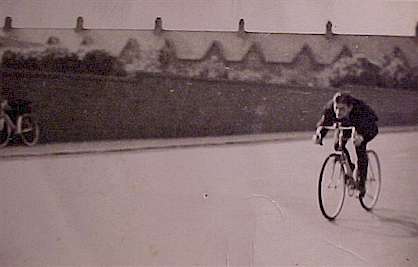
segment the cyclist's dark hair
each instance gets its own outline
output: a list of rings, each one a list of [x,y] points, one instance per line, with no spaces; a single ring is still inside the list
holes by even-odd
[[[333,98],[334,103],[340,104],[344,104],[348,106],[352,105],[353,103],[353,98],[350,94],[338,92],[338,93],[335,94]]]

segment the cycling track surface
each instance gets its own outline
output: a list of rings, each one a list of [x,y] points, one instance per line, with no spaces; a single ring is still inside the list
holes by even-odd
[[[364,211],[356,198],[347,198],[341,213],[334,223],[322,218],[317,202],[317,182],[321,164],[332,148],[332,139],[327,139],[324,146],[314,146],[310,140],[310,133],[167,140],[129,141],[42,145],[30,148],[20,147],[9,147],[0,151],[0,266],[222,266],[418,266],[418,234],[418,131],[413,129],[406,131],[384,130],[368,146],[379,154],[382,166],[383,183],[381,196],[373,213]]]

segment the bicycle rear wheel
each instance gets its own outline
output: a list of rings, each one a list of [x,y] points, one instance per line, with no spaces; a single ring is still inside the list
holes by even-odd
[[[33,116],[29,115],[30,114],[26,114],[22,116],[21,125],[21,132],[22,140],[26,145],[31,146],[35,145],[37,142],[39,138],[39,127]]]
[[[362,206],[366,211],[371,211],[376,204],[380,194],[381,186],[381,169],[380,162],[378,156],[376,152],[372,150],[367,150],[368,162],[368,169],[367,176],[365,184],[366,191],[364,197],[359,199]]]
[[[4,117],[0,117],[0,148],[4,147],[8,144],[11,133],[11,130]]]
[[[345,189],[345,173],[342,165],[340,161],[340,155],[333,153],[327,157],[323,164],[320,175],[319,179],[318,188],[318,197],[320,209],[324,217],[331,221],[335,219],[341,211],[344,203],[346,187]]]

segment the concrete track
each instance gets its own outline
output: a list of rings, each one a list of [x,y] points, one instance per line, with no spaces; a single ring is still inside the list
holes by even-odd
[[[3,152],[0,163],[0,266],[56,266],[60,265],[95,266],[299,266],[418,266],[418,164],[418,132],[383,133],[368,146],[378,152],[382,164],[383,184],[381,197],[374,211],[365,212],[356,198],[346,200],[342,213],[333,224],[322,217],[317,202],[317,181],[322,161],[331,150],[330,140],[322,147],[312,145],[309,140],[246,142],[234,145],[212,146],[171,146],[179,149],[160,148],[156,150],[134,150],[102,149],[113,153],[105,153],[94,147],[95,153],[42,153],[29,157],[16,156],[17,147]],[[32,152],[45,151],[45,145],[31,148]],[[54,145],[55,151],[63,151],[58,148],[65,145]]]

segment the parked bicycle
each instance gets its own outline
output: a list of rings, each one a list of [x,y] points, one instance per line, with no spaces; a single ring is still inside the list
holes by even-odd
[[[0,148],[5,147],[14,136],[20,136],[24,144],[31,146],[35,145],[38,141],[39,137],[39,126],[35,118],[31,113],[32,111],[31,102],[23,100],[17,100],[9,103],[7,100],[2,100],[0,110],[1,108],[0,117]]]
[[[332,126],[323,126],[324,128],[335,131],[335,138],[338,138],[338,145],[335,152],[330,154],[323,163],[319,178],[318,187],[318,197],[320,209],[325,218],[331,221],[337,217],[341,211],[343,206],[346,193],[351,197],[357,193],[361,205],[366,211],[371,211],[376,204],[380,194],[381,186],[381,171],[380,162],[377,153],[372,150],[367,150],[368,162],[368,171],[365,185],[366,191],[364,197],[359,197],[359,181],[355,170],[354,174],[349,163],[348,157],[342,148],[343,140],[343,131],[351,131],[351,139],[356,135],[356,131],[354,127],[342,127],[341,123],[337,123]]]

